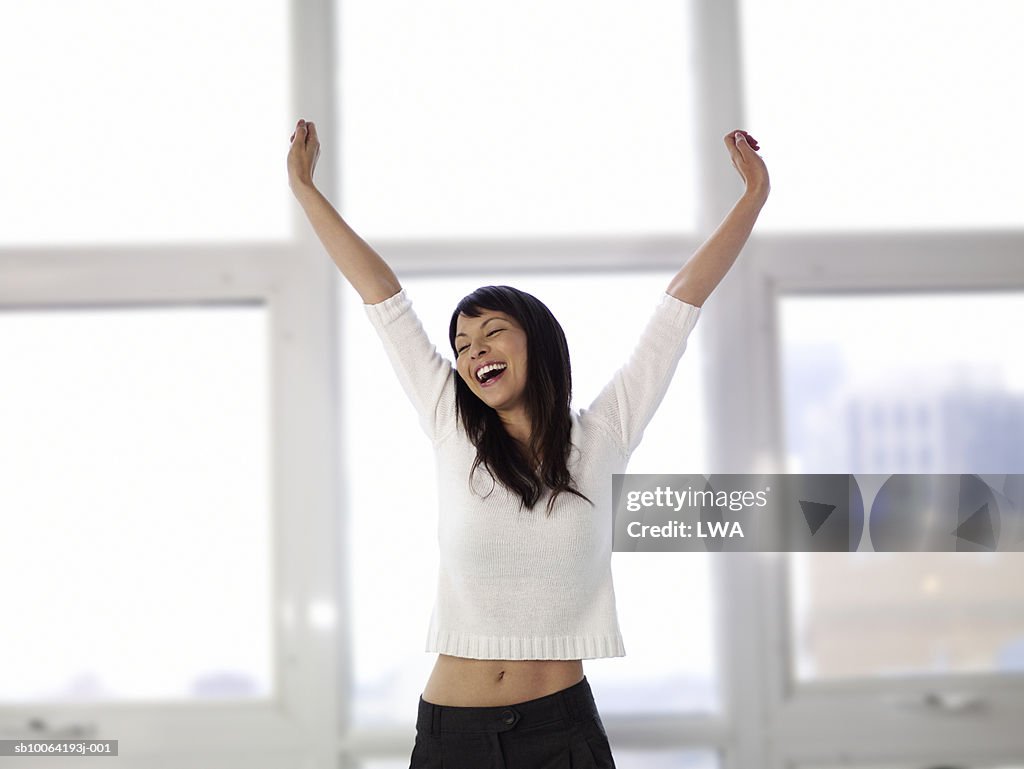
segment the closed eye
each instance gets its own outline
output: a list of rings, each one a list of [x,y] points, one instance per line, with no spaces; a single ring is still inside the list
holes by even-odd
[[[469,345],[464,345],[456,350],[456,356],[468,349]],[[494,334],[506,330],[504,329],[494,329],[486,334],[488,337]]]

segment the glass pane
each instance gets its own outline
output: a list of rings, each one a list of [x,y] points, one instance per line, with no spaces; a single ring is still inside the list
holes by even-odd
[[[0,387],[0,521],[0,604],[18,626],[0,634],[0,699],[6,703],[264,698],[273,694],[272,588],[270,542],[268,342],[266,309],[261,306],[0,311],[0,359],[6,363]]]
[[[1024,326],[1024,295],[1017,293],[966,293],[962,294],[819,297],[786,297],[779,303],[786,423],[787,471],[808,473],[1024,473],[1024,360],[1008,352],[1005,330]],[[903,674],[1024,670],[1024,559],[1013,553],[862,553],[790,554],[795,675],[801,680]]]
[[[757,230],[913,229],[995,227],[1020,227],[1024,222],[1017,177],[1008,168],[999,144],[1024,118],[1022,101],[1006,95],[1018,91],[1017,74],[1024,69],[1024,49],[1019,44],[1019,32],[1024,26],[1024,5],[1014,0],[989,0],[981,4],[964,0],[857,0],[742,0],[741,7],[742,67],[747,128],[759,141],[772,176],[773,196],[758,222]]]
[[[355,697],[355,720],[413,722],[416,703],[437,656],[422,652],[436,589],[437,557],[437,491],[432,450],[368,320],[358,295],[345,283],[343,383],[347,397],[343,437],[346,441],[353,542],[374,543],[374,547],[357,547],[352,554]],[[708,558],[658,558],[667,554],[613,555],[617,602],[627,657],[610,660],[586,660],[583,665],[603,712],[715,710],[717,706]],[[487,275],[402,280],[427,331],[443,355],[451,358],[447,337],[448,322],[458,300],[481,285],[510,282],[545,301],[564,327],[572,355],[574,389],[573,408],[586,407],[631,352],[653,308],[669,283],[669,274]],[[631,472],[689,472],[703,457],[706,445],[703,424],[690,419],[702,407],[698,379],[701,362],[698,324],[668,393],[634,457],[646,449],[645,468]],[[650,597],[650,585],[685,584],[686,604],[675,601],[671,611]],[[628,309],[627,321],[606,311],[612,304]],[[393,467],[402,467],[402,483],[394,482]],[[679,424],[689,425],[684,442],[679,439]]]
[[[290,236],[291,206],[285,163],[293,117],[289,110],[289,21],[287,0],[181,0],[138,3],[127,0],[39,0],[29,3],[5,3],[0,31],[0,84],[7,119],[0,121],[0,145],[7,147],[0,176],[0,211],[4,211],[0,245],[75,244],[285,238]]]
[[[417,702],[431,672],[434,656],[423,653],[436,588],[437,572],[437,488],[432,447],[418,426],[417,417],[364,310],[360,297],[346,284],[342,303],[341,382],[343,393],[342,442],[345,460],[344,503],[349,512],[348,533],[352,548],[349,556],[351,631],[353,718],[357,725],[392,722],[414,726]],[[439,346],[447,337],[423,317],[430,297],[405,280],[406,287],[425,328]]]
[[[719,696],[720,683],[716,675],[718,652],[713,631],[711,555],[704,553],[614,553],[612,562],[618,613],[627,653],[626,658],[589,660],[583,663],[602,714],[687,712],[718,713],[721,707]]]
[[[1015,553],[862,553],[790,553],[790,590],[793,597],[790,619],[793,643],[794,674],[798,681],[928,674],[1024,672],[1024,558]]]
[[[778,305],[784,393],[786,460],[788,472],[819,473],[1024,473],[1024,359],[1010,346],[1007,330],[1024,327],[1024,294],[1004,292],[983,293],[784,297]]]
[[[354,0],[340,4],[338,17],[340,125],[343,214],[367,238],[380,238],[681,233],[695,228],[694,115],[687,4],[671,0],[652,0],[623,9],[621,3],[604,0],[547,3],[537,0],[500,4],[455,0],[426,4],[408,0]]]

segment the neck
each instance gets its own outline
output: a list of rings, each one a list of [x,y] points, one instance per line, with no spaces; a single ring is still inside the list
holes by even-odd
[[[510,410],[498,410],[498,414],[507,433],[525,447],[529,446],[532,433],[532,422],[525,407],[521,406]]]
[[[517,443],[525,459],[536,470],[540,469],[543,457],[532,455],[530,443],[532,434],[532,422],[525,408],[521,408],[508,411],[498,411],[499,416],[506,431]]]

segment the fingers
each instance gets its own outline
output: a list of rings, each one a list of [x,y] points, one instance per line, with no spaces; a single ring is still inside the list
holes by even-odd
[[[297,136],[303,139],[303,143],[308,143],[311,138],[314,141],[318,141],[316,131],[315,124],[301,119],[297,122],[296,129],[288,141],[293,142]]]
[[[743,139],[750,148],[756,151],[760,149],[757,140],[746,131],[741,129],[737,129],[726,134],[723,138],[723,140],[730,152],[735,148],[738,149],[741,143],[737,134],[743,137]]]

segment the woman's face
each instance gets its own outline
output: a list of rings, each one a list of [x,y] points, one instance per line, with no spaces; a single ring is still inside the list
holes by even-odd
[[[482,310],[479,317],[470,317],[460,313],[456,322],[455,350],[457,371],[473,393],[488,405],[497,410],[506,410],[522,406],[527,378],[527,336],[521,325],[509,315],[496,310]]]

